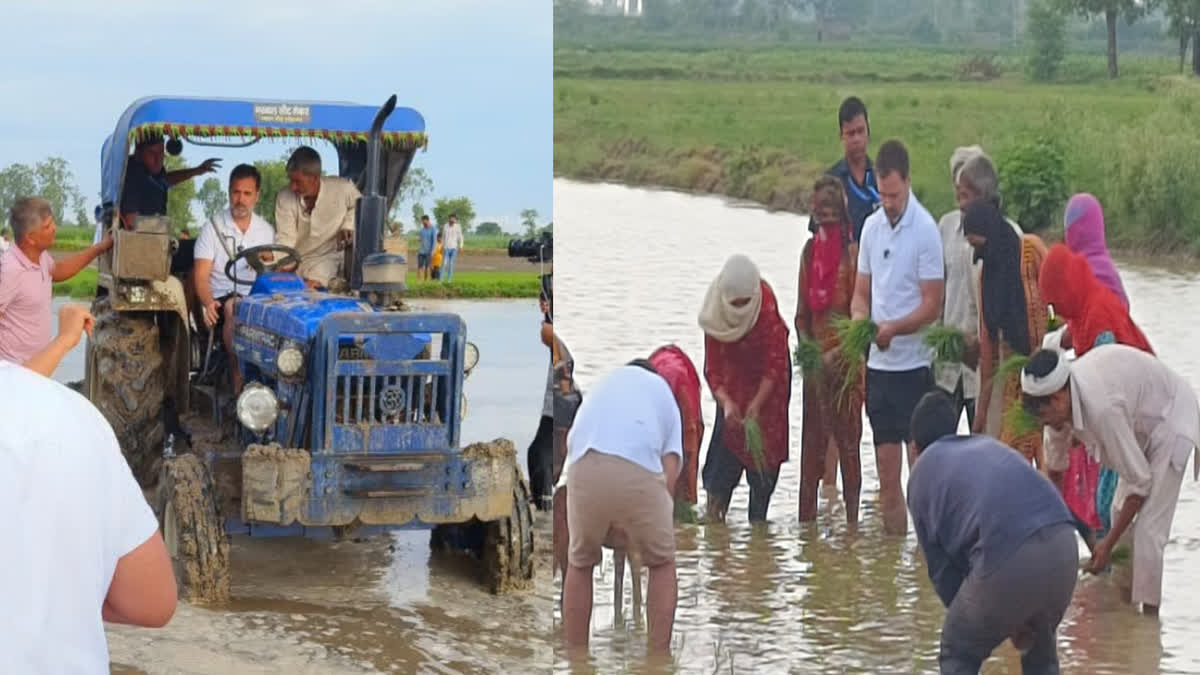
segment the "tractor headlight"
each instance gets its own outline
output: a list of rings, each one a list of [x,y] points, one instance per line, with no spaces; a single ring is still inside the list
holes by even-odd
[[[249,383],[244,388],[236,403],[236,410],[239,421],[247,428],[257,433],[262,433],[273,425],[278,415],[278,400],[270,389],[259,383]]]
[[[278,352],[276,364],[278,369],[281,374],[288,377],[293,376],[299,373],[303,367],[304,359],[303,353],[298,347],[289,345],[284,347]]]

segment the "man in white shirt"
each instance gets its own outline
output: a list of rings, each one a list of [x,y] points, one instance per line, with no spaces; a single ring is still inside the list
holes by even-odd
[[[683,435],[682,416],[670,385],[646,360],[637,360],[610,373],[584,398],[567,439],[567,456],[563,470],[567,489],[568,561],[563,590],[563,616],[568,647],[587,650],[592,604],[592,569],[602,561],[602,547],[611,531],[621,531],[631,559],[639,561],[651,570],[647,598],[651,649],[668,652],[677,596],[673,514],[673,493],[681,467]]]
[[[457,214],[450,214],[443,233],[443,248],[444,258],[442,274],[442,279],[445,284],[452,281],[455,263],[459,250],[463,247],[465,242],[463,232],[457,221]]]
[[[158,628],[168,623],[176,608],[177,589],[170,561],[156,519],[121,452],[114,433],[102,414],[79,394],[27,367],[3,361],[0,365],[0,423],[6,431],[0,439],[0,458],[7,470],[0,472],[0,510],[9,515],[4,530],[5,547],[0,548],[0,593],[4,610],[0,615],[0,650],[4,655],[5,673],[108,673],[109,661],[103,621]],[[91,317],[82,306],[60,312],[59,336],[50,349],[63,342],[66,349],[33,357],[39,372],[53,372],[59,360],[91,325]]]
[[[344,247],[354,240],[355,210],[360,194],[354,184],[344,178],[322,175],[320,155],[310,147],[302,146],[292,153],[285,167],[289,180],[289,188],[279,191],[275,206],[276,243],[294,248],[302,257],[297,271],[311,287],[326,287],[332,279],[340,275],[344,254]]]
[[[1059,485],[1067,467],[1071,432],[1101,463],[1117,472],[1120,482],[1113,504],[1116,515],[1109,533],[1094,547],[1088,569],[1096,574],[1108,568],[1115,545],[1132,525],[1133,578],[1130,598],[1135,606],[1140,604],[1146,614],[1157,615],[1161,604],[1163,558],[1188,459],[1200,444],[1200,404],[1190,384],[1153,355],[1125,345],[1110,344],[1096,347],[1072,362],[1055,349],[1043,349],[1033,355],[1021,374],[1024,408],[1045,425],[1061,433],[1049,434],[1045,457],[1051,478]]]
[[[931,370],[932,354],[923,342],[923,329],[939,317],[942,311],[945,272],[941,238],[935,221],[912,193],[907,149],[894,139],[881,145],[875,164],[882,207],[867,218],[863,228],[851,314],[854,319],[870,318],[879,328],[867,360],[865,405],[874,437],[885,533],[903,536],[907,529],[907,512],[900,481],[902,444],[908,442],[909,467],[915,460],[915,448],[911,442],[911,417],[917,402],[935,386]]]
[[[979,352],[979,275],[982,262],[974,261],[975,249],[970,245],[962,228],[962,215],[973,202],[984,200],[1000,206],[998,179],[993,163],[979,146],[957,147],[950,160],[952,178],[959,208],[944,215],[938,222],[946,271],[943,323],[962,332],[966,342],[963,362],[955,364],[941,363],[934,365],[937,385],[953,397],[961,415],[965,408],[969,427],[974,425],[975,403],[980,387],[978,368]],[[1007,220],[1019,237],[1024,233],[1017,224]]]
[[[229,193],[230,209],[214,215],[202,228],[195,245],[193,278],[204,324],[212,331],[223,322],[222,339],[230,359],[234,393],[241,392],[241,379],[233,349],[233,314],[237,298],[247,293],[256,279],[256,273],[244,258],[235,265],[233,271],[237,281],[236,285],[224,272],[228,261],[244,249],[272,244],[276,236],[271,225],[253,211],[259,197],[261,177],[257,169],[251,165],[239,164],[230,174]]]

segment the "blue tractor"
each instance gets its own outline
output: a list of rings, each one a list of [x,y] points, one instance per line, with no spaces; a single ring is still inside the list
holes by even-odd
[[[478,357],[459,315],[409,312],[404,306],[406,264],[403,256],[383,251],[384,218],[415,153],[427,145],[423,117],[413,109],[397,108],[395,95],[380,109],[350,104],[179,98],[145,98],[128,107],[102,151],[103,222],[113,226],[115,244],[101,259],[94,334],[88,345],[84,391],[112,424],[133,471],[155,507],[184,597],[218,602],[230,596],[230,534],[264,537],[362,538],[394,529],[429,529],[434,546],[469,551],[481,559],[484,583],[495,592],[527,586],[533,575],[533,535],[529,488],[517,464],[513,444],[505,439],[462,447],[463,382]],[[309,289],[296,273],[278,271],[299,260],[297,251],[277,246],[255,247],[237,252],[260,272],[249,294],[239,302],[234,319],[234,348],[245,384],[235,401],[236,419],[199,424],[206,416],[189,412],[194,395],[206,396],[218,411],[221,385],[201,385],[214,350],[189,319],[181,277],[190,266],[190,249],[161,216],[122,221],[118,201],[131,147],[140,137],[168,137],[167,151],[177,155],[183,141],[202,146],[243,147],[264,139],[326,139],[337,148],[340,175],[354,181],[363,195],[357,206],[355,240],[348,252],[342,292]],[[259,254],[269,251],[277,262],[265,264]]]

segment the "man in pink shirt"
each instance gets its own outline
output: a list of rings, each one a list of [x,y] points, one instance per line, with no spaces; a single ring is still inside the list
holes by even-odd
[[[99,243],[73,256],[56,262],[49,253],[55,242],[56,227],[49,202],[39,197],[23,197],[14,203],[10,211],[10,224],[13,234],[13,246],[0,257],[0,360],[24,363],[51,343],[52,284],[70,279],[91,263],[99,254],[111,248],[113,239],[108,235]]]

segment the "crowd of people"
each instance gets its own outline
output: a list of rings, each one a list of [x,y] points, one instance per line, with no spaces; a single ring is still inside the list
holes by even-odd
[[[800,253],[795,331],[819,348],[821,367],[804,373],[799,520],[815,520],[820,484],[832,487],[840,467],[847,523],[858,525],[861,485],[860,442],[863,410],[872,429],[884,533],[904,536],[910,514],[935,590],[948,608],[940,656],[942,672],[976,672],[994,648],[1009,638],[1021,650],[1025,672],[1057,672],[1055,634],[1074,590],[1078,570],[1077,531],[1092,553],[1085,570],[1104,573],[1119,542],[1131,541],[1133,577],[1128,599],[1150,615],[1161,605],[1163,553],[1188,457],[1200,444],[1200,406],[1189,384],[1159,359],[1129,313],[1129,301],[1106,247],[1101,206],[1089,193],[1072,196],[1064,213],[1065,242],[1050,246],[1005,216],[995,164],[980,146],[958,147],[948,162],[958,207],[937,221],[913,194],[908,151],[898,140],[884,142],[872,162],[868,152],[870,129],[866,106],[853,96],[842,104],[837,118],[845,157],[813,185],[809,239]],[[555,474],[566,511],[555,537],[565,539],[563,613],[568,646],[586,649],[591,611],[591,572],[603,546],[633,550],[650,570],[649,637],[654,649],[668,648],[675,602],[671,502],[694,504],[700,435],[699,384],[674,374],[695,369],[689,356],[672,346],[673,368],[653,356],[618,367],[597,383],[567,421]],[[728,259],[701,303],[697,321],[704,334],[703,376],[716,403],[714,424],[702,472],[708,522],[722,521],[744,473],[749,489],[749,520],[762,521],[791,450],[789,410],[794,375],[788,327],[774,291],[749,257],[737,253]],[[861,369],[845,351],[840,319],[868,320],[874,335]],[[935,322],[960,337],[961,356],[946,360],[925,338]],[[907,502],[900,475],[908,462]],[[971,434],[957,432],[964,413]]]

